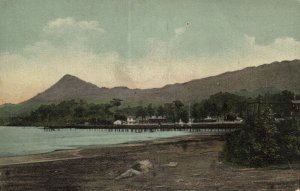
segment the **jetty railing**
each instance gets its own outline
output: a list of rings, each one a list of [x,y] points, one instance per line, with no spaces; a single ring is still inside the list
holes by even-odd
[[[186,123],[182,124],[174,123],[150,124],[133,124],[111,125],[81,125],[77,124],[75,125],[51,126],[45,127],[45,130],[68,129],[99,129],[111,131],[124,132],[144,132],[148,131],[152,132],[157,131],[178,131],[201,132],[231,132],[240,129],[242,126],[242,122],[202,122],[200,123],[192,123],[190,124]]]

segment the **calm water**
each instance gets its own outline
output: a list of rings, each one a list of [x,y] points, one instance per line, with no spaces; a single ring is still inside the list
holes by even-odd
[[[28,127],[4,127],[0,126],[0,156],[12,156],[32,154],[43,153],[61,149],[72,149],[84,146],[95,145],[108,145],[136,141],[151,140],[159,138],[163,138],[184,135],[190,134],[188,132],[180,131],[168,131],[146,132],[139,133],[129,132],[117,132],[104,130],[78,129],[64,129],[52,131],[46,131],[42,128]]]

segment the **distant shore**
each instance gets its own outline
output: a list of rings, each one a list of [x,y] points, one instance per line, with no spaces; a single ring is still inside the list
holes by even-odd
[[[88,147],[79,149],[58,151],[44,154],[16,157],[0,158],[0,188],[4,190],[103,190],[264,190],[295,190],[299,188],[300,176],[300,170],[299,165],[293,165],[260,169],[240,167],[224,163],[219,160],[219,154],[223,147],[224,143],[224,136],[187,135],[178,137],[166,138],[158,140],[120,144],[102,148],[96,147]],[[127,170],[138,161],[148,160],[153,164],[153,168],[147,173],[119,180],[115,178]]]

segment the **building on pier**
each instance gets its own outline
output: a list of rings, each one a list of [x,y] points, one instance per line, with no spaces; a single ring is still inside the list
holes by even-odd
[[[130,125],[137,123],[136,122],[136,121],[132,116],[128,116],[127,119],[127,124]]]
[[[121,125],[125,123],[126,122],[124,122],[120,120],[117,120],[112,124],[117,125]]]
[[[153,124],[160,124],[168,122],[167,121],[166,117],[160,116],[153,116],[148,118],[147,117],[147,122]]]

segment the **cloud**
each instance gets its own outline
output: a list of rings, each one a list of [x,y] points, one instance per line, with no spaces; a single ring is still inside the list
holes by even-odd
[[[148,49],[148,53],[147,58],[152,59],[152,58],[159,59],[165,59],[171,57],[174,50],[180,46],[180,36],[186,32],[186,27],[179,27],[174,29],[175,35],[164,41],[153,38],[148,38],[146,41],[146,45]]]
[[[88,20],[82,20],[78,21],[71,17],[67,17],[65,18],[58,18],[54,20],[49,21],[43,28],[43,40],[34,43],[26,46],[25,45],[24,52],[29,55],[46,54],[49,52],[61,55],[61,52],[66,52],[66,50],[73,52],[88,51],[89,47],[89,44],[101,41],[100,37],[104,34],[105,30],[99,26],[98,21],[91,20],[87,21]]]
[[[298,58],[300,58],[300,42],[293,38],[289,37],[276,38],[270,44],[264,45],[257,44],[255,37],[254,37],[246,35],[244,37],[244,49],[240,50],[236,56],[240,57],[240,60],[243,60],[245,64],[243,65],[255,65],[265,63],[269,63],[274,61],[287,60],[292,60]],[[231,57],[233,57],[234,53],[232,53]]]
[[[44,54],[50,52],[54,52],[56,49],[57,48],[53,46],[50,42],[45,40],[46,41],[42,41],[36,42],[34,44],[26,46],[25,48],[24,46],[24,52],[28,54],[28,55],[32,54],[36,55],[37,54]]]
[[[66,31],[77,31],[81,30],[86,32],[88,31],[92,31],[102,33],[104,33],[105,30],[104,29],[100,27],[98,22],[93,20],[89,21],[84,20],[80,21],[77,21],[71,17],[68,17],[64,18],[59,18],[48,22],[48,23],[43,29],[44,32],[49,33],[62,33]]]
[[[105,33],[104,29],[100,27],[98,21],[90,20],[82,20],[78,21],[71,17],[67,17],[65,18],[59,18],[48,22],[43,28],[43,34],[46,42],[46,39],[51,42],[48,44],[59,44],[64,46],[73,47],[73,49],[80,49],[84,47],[87,48],[89,44],[99,41],[100,37]]]
[[[185,33],[186,31],[186,27],[180,27],[175,29],[175,34],[177,35],[181,35]]]

